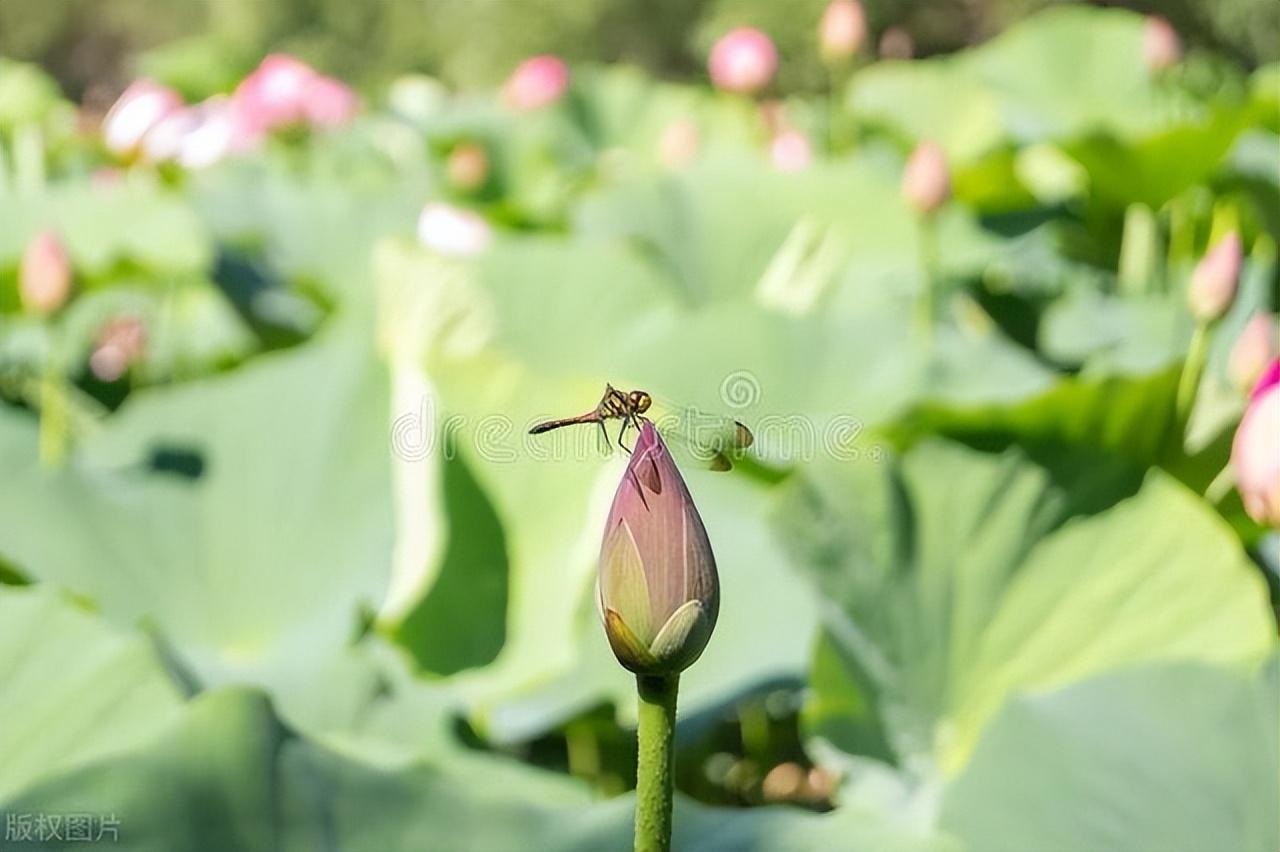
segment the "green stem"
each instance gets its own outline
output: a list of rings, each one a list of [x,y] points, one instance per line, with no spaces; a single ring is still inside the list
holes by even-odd
[[[671,844],[674,767],[673,741],[679,676],[639,676],[637,682],[639,701],[637,787],[635,822],[635,852],[669,852]]]
[[[918,248],[922,279],[922,287],[917,307],[918,321],[921,326],[927,343],[932,343],[935,320],[935,309],[938,285],[938,261],[936,223],[933,214],[925,214],[919,217],[919,235]]]
[[[1175,412],[1179,426],[1184,428],[1189,419],[1208,355],[1208,328],[1206,324],[1200,323],[1195,329],[1181,374],[1177,391]]]

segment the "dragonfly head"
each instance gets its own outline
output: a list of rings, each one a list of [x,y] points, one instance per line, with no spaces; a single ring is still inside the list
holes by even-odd
[[[649,393],[641,390],[632,390],[629,395],[629,401],[634,410],[638,414],[642,414],[648,410],[652,403],[652,399]]]

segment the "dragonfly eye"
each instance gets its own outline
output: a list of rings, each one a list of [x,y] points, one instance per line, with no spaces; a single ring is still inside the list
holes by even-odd
[[[652,400],[649,394],[643,391],[633,391],[630,395],[632,404],[637,413],[643,413],[651,407]]]

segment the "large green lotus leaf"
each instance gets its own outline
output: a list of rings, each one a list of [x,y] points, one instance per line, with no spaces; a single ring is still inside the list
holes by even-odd
[[[140,852],[199,852],[203,850],[380,850],[567,850],[622,850],[631,848],[632,799],[594,803],[584,784],[482,755],[391,767],[368,762],[319,745],[287,729],[261,693],[227,688],[195,699],[179,723],[166,727],[147,745],[52,779],[0,804],[6,814],[90,814],[123,847]],[[921,852],[959,850],[956,841],[891,825],[873,814],[851,810],[821,815],[780,808],[746,811],[709,808],[680,798],[675,813],[675,848],[741,852],[772,849]],[[38,848],[78,848],[75,841],[52,841]]]
[[[52,111],[68,107],[62,96],[58,83],[53,77],[34,64],[19,62],[7,59],[0,59],[0,127],[8,130],[43,122]]]
[[[1280,847],[1280,774],[1277,770],[1280,723],[1280,668],[1273,663],[1256,675],[1187,663],[1151,665],[1097,676],[1058,690],[1014,698],[989,724],[968,767],[946,791],[940,821],[943,827],[983,852],[1015,852],[1044,848],[1073,852],[1111,849],[1198,852],[1216,849],[1267,852]]]
[[[149,641],[142,635],[120,632],[51,590],[38,587],[0,587],[0,738],[0,801],[38,779],[77,767],[147,741],[161,725],[176,717],[181,699]]]
[[[58,185],[37,196],[0,197],[0,267],[16,265],[28,241],[40,230],[52,229],[63,239],[78,274],[95,277],[109,273],[118,263],[134,263],[157,275],[205,271],[212,259],[212,247],[208,233],[192,211],[177,194],[139,179],[106,186],[71,183]]]
[[[1086,367],[1091,373],[1140,375],[1159,370],[1180,359],[1186,351],[1195,326],[1181,299],[1165,294],[1125,297],[1077,287],[1047,309],[1042,320],[1040,342],[1044,355],[1065,365]]]
[[[1147,474],[1076,451],[1041,449],[1030,455],[1014,448],[991,454],[937,440],[919,444],[891,466],[839,463],[816,464],[786,488],[778,519],[800,562],[810,570],[829,603],[827,639],[846,677],[834,677],[830,658],[821,684],[834,695],[818,698],[812,730],[851,752],[877,742],[879,730],[902,761],[931,755],[948,775],[963,766],[985,724],[1010,696],[1061,686],[1114,668],[1147,661],[1177,659],[1236,664],[1258,662],[1274,642],[1265,588],[1228,527],[1183,487],[1158,470]],[[870,703],[875,711],[854,713],[854,725],[838,709]],[[825,717],[822,707],[837,707],[836,715]]]

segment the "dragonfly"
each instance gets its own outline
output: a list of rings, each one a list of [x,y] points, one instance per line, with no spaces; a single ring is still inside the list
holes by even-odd
[[[531,434],[539,434],[574,425],[593,424],[598,425],[604,446],[612,446],[606,425],[607,421],[616,420],[621,422],[616,440],[618,446],[629,453],[632,449],[623,441],[629,429],[639,433],[642,423],[651,421],[669,443],[673,440],[684,445],[695,461],[716,471],[732,470],[734,458],[742,455],[754,442],[752,431],[739,421],[691,409],[666,411],[658,416],[648,416],[655,399],[645,390],[620,391],[608,383],[600,402],[591,410],[576,416],[550,420],[538,423],[529,430]]]

